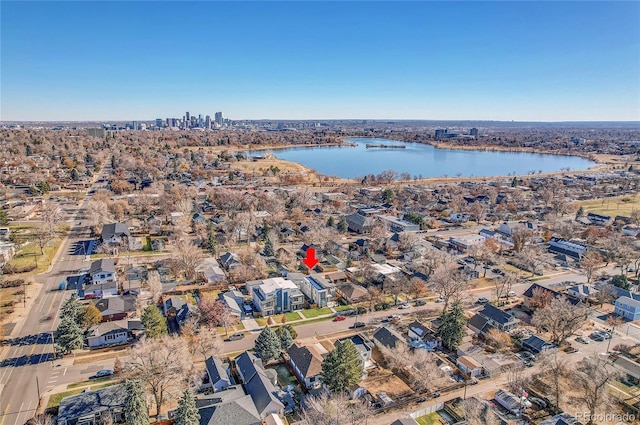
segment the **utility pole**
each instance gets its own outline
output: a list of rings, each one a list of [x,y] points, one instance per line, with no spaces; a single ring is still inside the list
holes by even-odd
[[[26,310],[26,283],[27,282],[23,281],[23,306]]]

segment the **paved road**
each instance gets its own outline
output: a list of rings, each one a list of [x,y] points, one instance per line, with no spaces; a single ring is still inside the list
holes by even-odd
[[[58,312],[63,301],[71,296],[72,290],[62,291],[58,290],[59,283],[74,272],[89,267],[89,263],[85,262],[83,253],[78,253],[77,244],[90,238],[90,230],[83,212],[91,197],[87,196],[77,208],[76,214],[67,222],[71,227],[68,237],[64,240],[49,272],[35,277],[41,287],[34,299],[30,300],[25,316],[19,320],[12,332],[11,345],[4,346],[0,355],[0,388],[2,392],[0,402],[0,425],[12,425],[23,424],[34,415],[39,403],[39,396],[49,389],[62,383],[78,381],[83,376],[99,370],[99,366],[70,368],[64,367],[57,367],[53,360],[52,333],[59,323]],[[52,320],[46,320],[48,316],[52,316]]]

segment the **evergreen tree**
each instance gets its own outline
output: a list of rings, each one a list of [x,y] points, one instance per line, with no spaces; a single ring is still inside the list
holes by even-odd
[[[82,305],[77,297],[72,297],[63,303],[60,311],[60,315],[61,319],[68,317],[72,318],[75,323],[79,325],[82,323],[84,310]]]
[[[8,220],[8,212],[5,210],[0,210],[0,225],[4,226],[8,225],[9,221]]]
[[[270,240],[267,240],[264,246],[263,252],[266,257],[273,257],[275,254],[273,244]]]
[[[125,384],[126,391],[125,406],[124,412],[127,425],[149,425],[150,421],[146,401],[146,395],[145,390],[140,380],[127,380]]]
[[[437,333],[445,347],[451,350],[456,350],[465,335],[465,328],[467,323],[467,319],[464,314],[464,310],[460,301],[456,301],[452,305],[450,309],[442,313],[439,319],[440,323],[438,327]]]
[[[279,328],[279,332],[280,344],[282,350],[287,350],[293,343],[293,338],[290,333],[288,329],[284,326],[283,326]]]
[[[512,180],[511,186],[513,187],[517,187],[518,185],[518,181],[517,177],[514,176]]]
[[[63,315],[62,319],[55,332],[55,343],[66,353],[76,349],[82,348],[84,344],[83,332],[80,326],[71,315]]]
[[[577,220],[584,216],[584,208],[581,206],[580,206],[576,213],[575,219]]]
[[[149,305],[144,311],[141,318],[141,322],[145,328],[146,332],[146,336],[150,338],[157,338],[162,336],[167,335],[168,331],[167,327],[167,323],[165,319],[160,312],[159,308],[154,305]]]
[[[340,220],[337,225],[337,230],[342,233],[343,233],[347,232],[348,228],[348,224],[345,217],[343,216]]]
[[[363,373],[363,369],[361,361],[355,345],[349,340],[339,344],[340,345],[326,356],[322,363],[322,369],[323,381],[333,393],[343,393],[347,391],[361,380]]]
[[[334,227],[335,223],[334,222],[334,218],[331,216],[330,216],[327,221],[326,226],[329,227]]]
[[[278,358],[281,348],[281,342],[276,333],[268,326],[266,326],[255,341],[254,352],[266,363],[272,359]]]
[[[74,181],[78,181],[80,177],[80,175],[78,171],[74,168],[71,172],[71,179]]]
[[[200,415],[198,410],[196,404],[194,397],[190,390],[186,389],[183,394],[183,395],[178,404],[178,407],[175,413],[175,420],[174,425],[198,425],[200,421]]]
[[[210,221],[207,225],[207,248],[208,252],[212,255],[216,255],[216,245],[215,230],[213,225]]]
[[[388,188],[382,192],[382,201],[386,203],[393,201],[395,198],[395,194],[392,189]]]

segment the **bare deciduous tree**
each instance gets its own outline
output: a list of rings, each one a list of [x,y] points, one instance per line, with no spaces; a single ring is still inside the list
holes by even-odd
[[[560,344],[563,342],[584,324],[588,316],[588,311],[585,305],[581,303],[574,305],[566,299],[562,297],[557,297],[550,300],[546,306],[535,311],[532,318],[532,324],[537,328],[551,333],[551,341],[556,344]]]
[[[467,288],[467,282],[466,278],[458,269],[458,264],[452,256],[446,254],[441,257],[441,261],[434,271],[429,281],[429,288],[434,292],[441,296],[444,300],[443,311],[447,309],[450,302],[460,299]]]
[[[369,407],[359,399],[349,401],[348,397],[342,394],[333,394],[330,396],[324,392],[316,397],[310,396],[305,399],[304,406],[302,413],[303,423],[306,425],[359,425],[366,421],[373,413]]]
[[[488,404],[481,401],[475,398],[464,399],[462,403],[462,409],[467,425],[497,425],[501,423],[499,419]]]
[[[578,362],[572,375],[573,388],[581,394],[576,397],[576,401],[586,407],[589,412],[589,420],[588,425],[594,424],[596,410],[609,403],[611,397],[608,388],[609,382],[618,376],[618,372],[609,366],[606,360],[598,356],[599,357],[588,357]]]
[[[127,374],[133,378],[139,379],[146,384],[154,398],[156,409],[156,414],[159,414],[162,408],[167,390],[177,385],[181,390],[194,380],[192,365],[186,347],[180,337],[167,337],[143,340],[130,350],[130,354]]]
[[[193,279],[196,275],[196,269],[200,263],[203,257],[202,250],[191,243],[191,241],[185,238],[176,241],[172,248],[172,256],[176,271],[179,271],[183,273],[186,279]]]
[[[592,279],[597,268],[602,265],[603,259],[596,251],[590,250],[583,256],[580,262],[580,265],[583,269],[587,278],[587,283],[590,283]]]

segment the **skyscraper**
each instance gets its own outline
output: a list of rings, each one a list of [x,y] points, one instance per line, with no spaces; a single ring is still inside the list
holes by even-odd
[[[157,118],[155,121],[157,122],[155,124],[157,128],[161,128],[163,125],[163,120],[161,118]]]
[[[186,117],[186,121],[189,122],[190,122],[190,114],[187,110],[185,117]]]
[[[223,125],[223,121],[224,121],[223,117],[223,113],[221,112],[216,112],[215,115],[215,120],[216,124],[220,125],[221,126]]]
[[[205,118],[205,128],[210,129],[211,127],[211,118],[208,114]]]
[[[470,135],[476,138],[477,140],[478,136],[478,129],[476,128],[471,128],[470,131]]]

